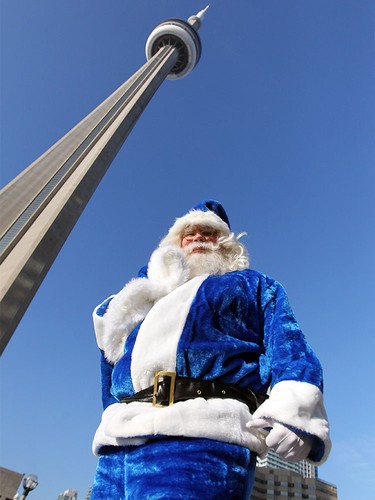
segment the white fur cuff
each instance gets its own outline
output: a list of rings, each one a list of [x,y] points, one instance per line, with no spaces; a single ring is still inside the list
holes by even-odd
[[[325,446],[323,458],[317,463],[322,464],[328,456],[331,446],[331,442],[329,436],[329,428],[327,416],[324,408],[322,392],[315,386],[306,382],[290,381],[281,381],[273,387],[269,398],[258,408],[254,414],[254,418],[269,418],[280,423],[291,426],[298,430],[305,432],[317,437],[322,440]]]

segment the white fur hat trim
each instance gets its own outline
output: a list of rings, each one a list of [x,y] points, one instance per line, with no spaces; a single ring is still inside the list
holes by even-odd
[[[159,246],[173,245],[180,246],[181,234],[186,227],[190,225],[207,226],[217,231],[224,236],[228,236],[231,232],[228,225],[218,216],[213,211],[191,210],[189,213],[182,217],[177,219],[165,237],[161,241]]]

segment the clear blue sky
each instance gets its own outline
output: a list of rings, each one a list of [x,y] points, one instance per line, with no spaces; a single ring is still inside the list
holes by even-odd
[[[374,380],[374,0],[213,0],[200,33],[203,45],[202,57],[196,69],[183,81],[165,81],[146,110],[89,203],[7,347],[1,362],[1,465],[20,472],[38,474],[40,483],[31,500],[54,500],[65,488],[77,489],[82,500],[94,475],[96,460],[91,453],[91,440],[101,414],[99,361],[91,320],[92,309],[105,297],[119,290],[143,265],[174,219],[202,199],[210,196],[223,202],[235,231],[245,230],[253,267],[284,283],[300,324],[324,366],[326,407],[331,420],[333,448],[329,461],[320,468],[320,477],[338,486],[340,500],[368,499],[374,490]],[[163,0],[63,0],[1,0],[1,164],[2,186],[10,181],[121,84],[145,61],[144,45],[149,33],[161,21],[172,16],[185,19],[205,6],[201,1]]]

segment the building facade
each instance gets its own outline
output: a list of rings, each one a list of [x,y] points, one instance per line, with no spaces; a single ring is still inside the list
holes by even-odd
[[[258,458],[254,485],[250,500],[270,500],[280,498],[295,498],[315,500],[337,500],[337,488],[336,486],[318,478],[318,468],[305,460],[294,463],[289,462],[283,459],[275,452],[271,449],[263,459]]]
[[[20,473],[1,467],[0,468],[0,500],[9,500],[13,499],[21,483],[24,474]]]
[[[258,457],[257,464],[258,467],[267,467],[273,469],[283,469],[295,472],[301,475],[305,478],[318,478],[318,468],[306,460],[302,460],[298,462],[294,463],[289,462],[280,457],[276,452],[270,449],[265,457],[261,459]]]
[[[66,490],[62,493],[59,495],[57,500],[77,500],[78,496],[78,492],[75,490],[67,489],[69,490]]]
[[[337,500],[337,490],[336,486],[316,478],[304,478],[301,474],[283,469],[273,469],[266,467],[257,467],[256,472],[254,485],[250,500],[270,500],[280,498],[294,498],[316,500]]]

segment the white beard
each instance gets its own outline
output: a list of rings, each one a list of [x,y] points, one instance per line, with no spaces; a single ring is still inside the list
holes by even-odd
[[[189,270],[189,278],[205,274],[214,275],[220,275],[224,274],[230,270],[228,264],[227,260],[220,250],[219,246],[212,243],[205,243],[198,242],[196,243],[192,243],[184,248],[187,263]],[[201,253],[192,251],[196,248],[205,248],[207,251]]]

